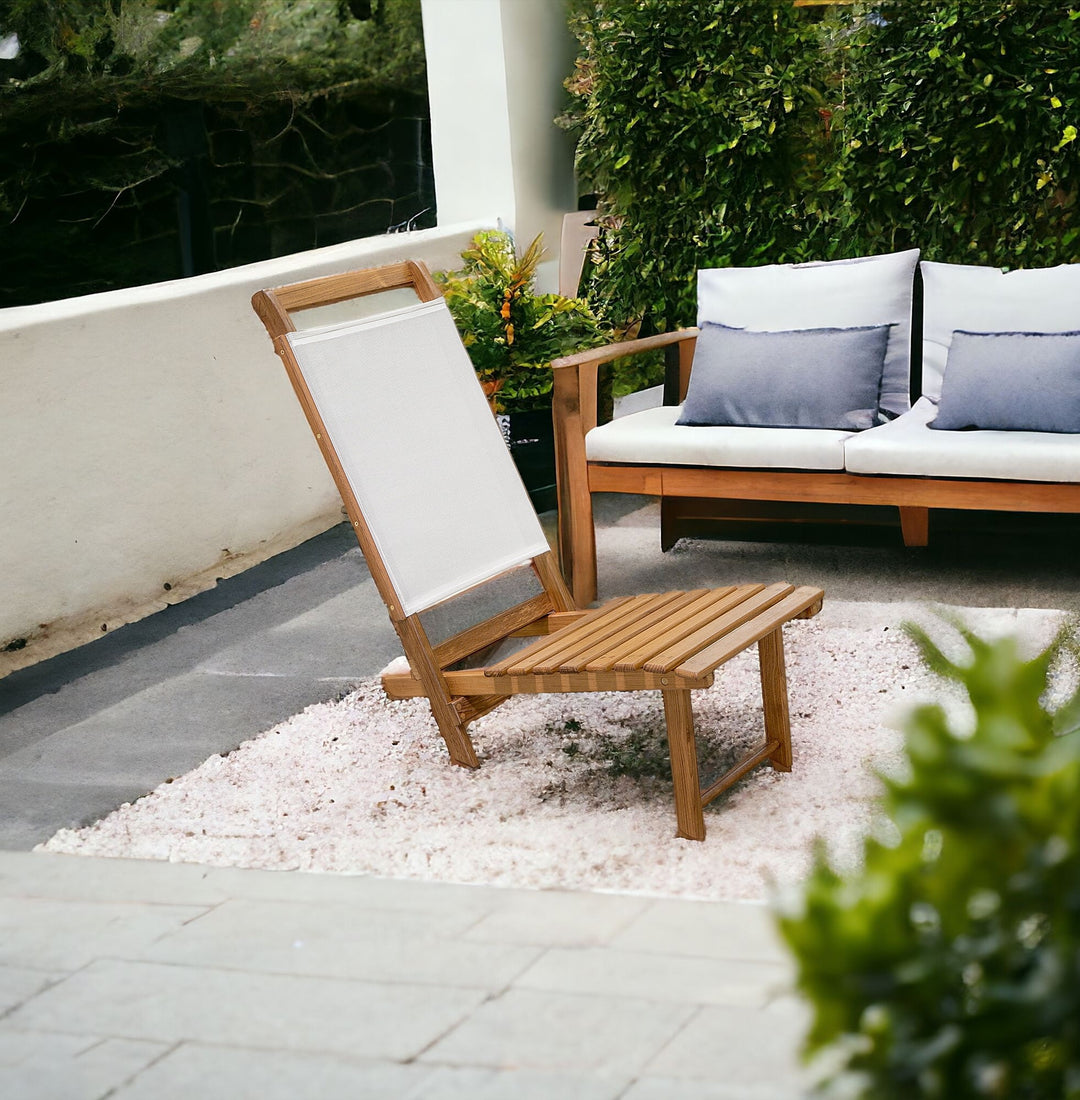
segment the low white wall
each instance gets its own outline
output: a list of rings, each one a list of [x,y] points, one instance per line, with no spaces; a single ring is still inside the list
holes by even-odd
[[[434,270],[459,266],[459,253],[481,223],[364,239],[204,276],[0,311],[0,651],[12,639],[28,638],[26,649],[0,654],[0,672],[30,663],[160,607],[329,527],[340,519],[340,500],[265,331],[249,305],[253,291],[314,276],[411,258],[424,260]]]

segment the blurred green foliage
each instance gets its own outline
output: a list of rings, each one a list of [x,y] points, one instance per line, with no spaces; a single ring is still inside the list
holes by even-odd
[[[481,383],[497,412],[521,412],[550,405],[552,374],[549,365],[553,359],[606,342],[609,334],[582,299],[535,293],[536,268],[543,256],[541,236],[536,238],[519,258],[511,235],[495,230],[478,233],[469,248],[462,253],[463,267],[458,271],[435,274]]]
[[[780,927],[798,962],[798,986],[816,1010],[807,1050],[829,1053],[824,1095],[881,1100],[1004,1098],[1011,1100],[1056,1100],[1080,1096],[1080,689],[1051,713],[1045,701],[1056,677],[1076,668],[1077,637],[1065,632],[1041,656],[1023,661],[1013,638],[989,642],[958,626],[972,654],[967,664],[950,660],[922,630],[911,629],[931,667],[964,689],[974,715],[973,733],[935,704],[915,709],[906,726],[907,775],[884,779],[883,809],[899,833],[896,842],[865,841],[863,870],[848,878],[836,873],[820,850],[803,892],[802,911],[781,917]]]
[[[271,96],[301,99],[320,94],[335,83],[381,95],[387,89],[425,92],[422,30],[418,0],[378,0],[365,4],[321,0],[0,0],[0,32],[17,34],[21,48],[12,73],[0,85],[0,101],[5,128],[34,118],[53,136],[62,136],[74,124],[79,109],[136,107],[169,97],[228,102]]]
[[[426,150],[426,91],[420,0],[0,0],[0,37],[17,37],[17,55],[0,61],[0,246],[8,263],[0,288],[0,306],[192,274],[382,231],[434,205]]]
[[[594,257],[589,299],[614,320],[642,319],[649,330],[693,322],[695,310],[694,271],[700,267],[833,259],[920,246],[928,259],[1017,267],[1076,261],[1080,256],[1080,225],[1076,220],[1080,110],[1080,10],[1074,0],[867,0],[833,8],[794,8],[789,0],[573,0],[572,24],[582,46],[575,73],[567,83],[574,102],[565,122],[579,132],[578,166],[585,186],[598,192],[607,228]]]

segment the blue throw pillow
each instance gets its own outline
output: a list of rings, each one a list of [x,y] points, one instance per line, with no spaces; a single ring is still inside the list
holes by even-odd
[[[698,338],[686,400],[677,424],[692,426],[726,425],[861,430],[873,426],[891,325],[766,332],[732,328],[706,321]]]
[[[974,333],[958,330],[953,333],[946,363],[938,415],[928,426],[940,430],[975,429],[1019,430],[1064,433],[1080,433],[1080,332],[1050,333]]]

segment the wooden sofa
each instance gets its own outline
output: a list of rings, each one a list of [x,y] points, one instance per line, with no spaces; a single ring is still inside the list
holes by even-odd
[[[661,498],[661,544],[666,550],[676,538],[680,520],[704,500],[755,501],[892,506],[898,510],[905,545],[926,546],[930,509],[1080,513],[1080,435],[1034,438],[1042,433],[959,432],[922,431],[933,409],[924,398],[899,420],[838,440],[839,433],[821,432],[809,443],[817,452],[838,446],[842,460],[824,459],[834,468],[811,468],[795,447],[789,465],[782,451],[803,428],[738,428],[752,444],[740,454],[695,461],[694,447],[672,442],[678,434],[729,430],[674,427],[675,407],[686,397],[699,329],[688,329],[594,349],[554,361],[553,411],[555,425],[561,568],[580,607],[591,603],[597,594],[596,550],[591,495],[595,492],[641,494]],[[663,410],[649,410],[598,428],[596,421],[598,366],[615,358],[665,348],[667,371]],[[991,469],[993,476],[966,476],[968,453],[981,446],[980,470]],[[1018,448],[1039,468],[1037,477],[1022,477],[1026,457]],[[1008,449],[996,446],[1008,435]]]

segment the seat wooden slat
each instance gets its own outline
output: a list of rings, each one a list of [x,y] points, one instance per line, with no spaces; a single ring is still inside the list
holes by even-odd
[[[779,601],[764,609],[750,620],[740,623],[712,644],[703,647],[680,663],[675,670],[677,675],[692,678],[707,674],[749,646],[799,614],[820,604],[824,594],[822,590],[807,586],[803,586],[793,590]]]
[[[652,597],[652,595],[615,598],[606,604],[589,612],[570,627],[542,637],[521,650],[488,667],[488,675],[506,675],[510,669],[531,668],[533,660],[560,647],[564,638],[581,636],[589,637],[600,621],[624,608],[626,613],[631,612],[633,607]]]
[[[671,671],[765,609],[778,602],[794,590],[793,586],[776,582],[745,599],[721,616],[646,662],[644,668],[651,672],[666,672]]]
[[[616,658],[613,668],[618,671],[629,671],[644,667],[646,662],[710,623],[737,604],[763,590],[765,586],[761,584],[733,586],[712,590],[693,610],[693,614],[683,616],[660,629],[643,634],[631,651],[620,655]]]
[[[531,673],[520,676],[487,677],[483,667],[444,672],[444,680],[453,696],[479,697],[496,695],[593,692],[708,688],[712,684],[715,673],[709,673],[699,678],[685,678],[674,672],[659,675],[641,670],[625,673],[611,671],[592,673],[583,672],[574,674],[560,673],[545,675]],[[383,673],[381,683],[388,696],[394,699],[426,697],[424,685],[408,672]]]
[[[715,594],[709,589],[696,589],[679,595],[678,599],[625,627],[610,638],[605,645],[593,647],[590,651],[580,656],[577,667],[589,672],[613,670],[616,661],[621,661],[625,656],[628,645],[641,645],[643,640],[661,635],[694,614],[703,604],[715,599]]]
[[[579,656],[606,648],[611,638],[628,626],[632,627],[643,617],[647,617],[669,605],[682,594],[680,590],[651,596],[632,607],[626,605],[598,622],[590,637],[583,639],[564,638],[566,643],[531,664],[530,671],[540,674],[550,674],[558,671],[579,672],[583,666],[585,660],[579,660]]]

